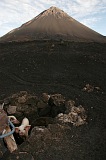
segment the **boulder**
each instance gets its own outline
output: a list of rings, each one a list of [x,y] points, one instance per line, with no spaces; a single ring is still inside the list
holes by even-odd
[[[25,155],[27,158],[26,153],[30,158],[28,159],[34,158],[34,160],[46,159],[51,160],[56,160],[61,159],[65,160],[66,156],[67,155],[68,155],[67,160],[69,159],[70,160],[71,153],[70,152],[70,143],[69,136],[70,138],[69,132],[71,135],[71,132],[70,127],[63,126],[58,124],[50,124],[47,128],[45,127],[35,127],[33,128],[29,137],[24,143],[19,146],[19,149],[6,157],[6,160],[12,160],[17,158],[15,157],[19,157],[19,160],[22,158],[24,159]],[[20,153],[24,153],[22,154],[20,156]],[[69,155],[67,154],[70,153]],[[4,154],[4,156],[3,159],[5,156]]]

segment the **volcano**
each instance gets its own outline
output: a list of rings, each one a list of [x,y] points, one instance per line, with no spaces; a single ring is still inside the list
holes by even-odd
[[[106,40],[104,36],[98,33],[82,24],[77,21],[68,15],[68,14],[56,7],[50,7],[50,8],[44,11],[37,16],[31,20],[25,23],[21,26],[11,31],[2,37],[1,36],[0,41],[23,41],[42,40],[47,39],[52,40],[60,40],[60,39],[73,41],[78,42],[83,42],[87,41],[92,42],[106,42]]]
[[[18,151],[11,153],[8,151],[6,146],[1,139],[0,144],[0,159],[5,160],[13,160],[19,157],[19,159],[56,160],[78,160],[105,160],[106,150],[106,124],[106,67],[106,43],[101,43],[104,42],[105,37],[81,24],[59,9],[55,7],[51,7],[51,8],[43,12],[33,19],[20,27],[10,32],[1,38],[0,49],[0,105],[4,104],[4,110],[8,112],[8,115],[14,115],[20,122],[24,117],[28,118],[31,124],[31,129],[30,134],[24,142],[20,146],[19,144],[21,140],[17,134],[18,147]],[[82,126],[77,127],[77,126],[67,123],[57,121],[57,118],[51,118],[51,114],[60,113],[60,105],[62,100],[62,110],[64,110],[64,100],[71,102],[69,106],[65,101],[65,106],[67,106],[68,111],[73,110],[74,115],[76,116],[76,111],[74,108],[85,108],[87,119],[87,123]],[[42,97],[42,93],[47,93],[50,95],[58,94],[58,98],[55,99],[58,103],[58,107],[52,100],[48,102]],[[81,114],[80,110],[77,110],[79,113],[75,121],[81,117],[86,119],[85,114]],[[67,110],[63,116],[64,121],[67,121]],[[39,111],[45,111],[39,114]],[[64,95],[62,99],[60,95]],[[49,108],[49,104],[52,106]],[[7,42],[11,41],[11,43]],[[82,123],[81,118],[80,121]]]

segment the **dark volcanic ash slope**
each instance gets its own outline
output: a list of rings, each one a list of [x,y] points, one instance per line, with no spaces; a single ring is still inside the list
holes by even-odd
[[[106,112],[106,71],[106,45],[102,43],[90,43],[49,41],[31,41],[33,42],[4,43],[0,45],[0,101],[11,94],[16,93],[21,90],[26,90],[30,92],[40,94],[44,92],[53,93],[60,93],[68,99],[75,100],[77,106],[82,105],[86,109],[88,118],[87,120],[88,124],[80,127],[70,126],[70,131],[63,131],[65,136],[56,129],[56,132],[52,127],[51,137],[53,137],[52,142],[48,136],[47,132],[42,132],[43,136],[38,132],[38,138],[34,131],[35,136],[33,140],[23,143],[19,151],[21,153],[27,153],[32,155],[35,159],[39,160],[43,159],[52,160],[60,160],[58,159],[67,160],[71,159],[76,160],[105,160],[106,150],[105,136],[106,134],[106,124],[105,126],[106,118],[105,114]],[[93,89],[95,90],[89,93],[82,90],[86,83],[96,87],[100,87],[100,90]],[[5,153],[5,157],[6,156],[5,160],[12,160],[16,159],[17,155],[13,153],[7,157]],[[27,159],[26,158],[18,158],[21,159]],[[56,139],[57,136],[60,139]],[[27,158],[32,159],[27,156]],[[28,108],[31,109],[31,106]],[[41,141],[40,143],[39,138]]]
[[[106,42],[105,37],[100,34],[94,31],[80,23],[68,15],[68,14],[61,10],[55,7],[50,7],[48,10],[44,11],[33,19],[22,25],[22,26],[11,31],[2,37],[1,37],[0,41],[29,41],[37,39],[55,39],[53,40],[62,39],[74,41],[91,41],[102,42]]]

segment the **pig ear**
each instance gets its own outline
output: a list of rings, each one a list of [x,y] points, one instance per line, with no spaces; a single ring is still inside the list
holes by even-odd
[[[31,127],[31,125],[27,125],[25,128],[26,132],[27,130],[28,132]]]
[[[19,131],[19,127],[15,127],[15,132],[18,133]]]

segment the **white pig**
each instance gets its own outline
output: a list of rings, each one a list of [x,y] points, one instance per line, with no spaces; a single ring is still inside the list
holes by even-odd
[[[30,124],[29,126],[29,122],[28,118],[24,118],[22,121],[22,123],[19,127],[15,127],[15,131],[17,134],[18,132],[20,136],[23,137],[27,138],[28,136],[28,132],[31,126]]]

